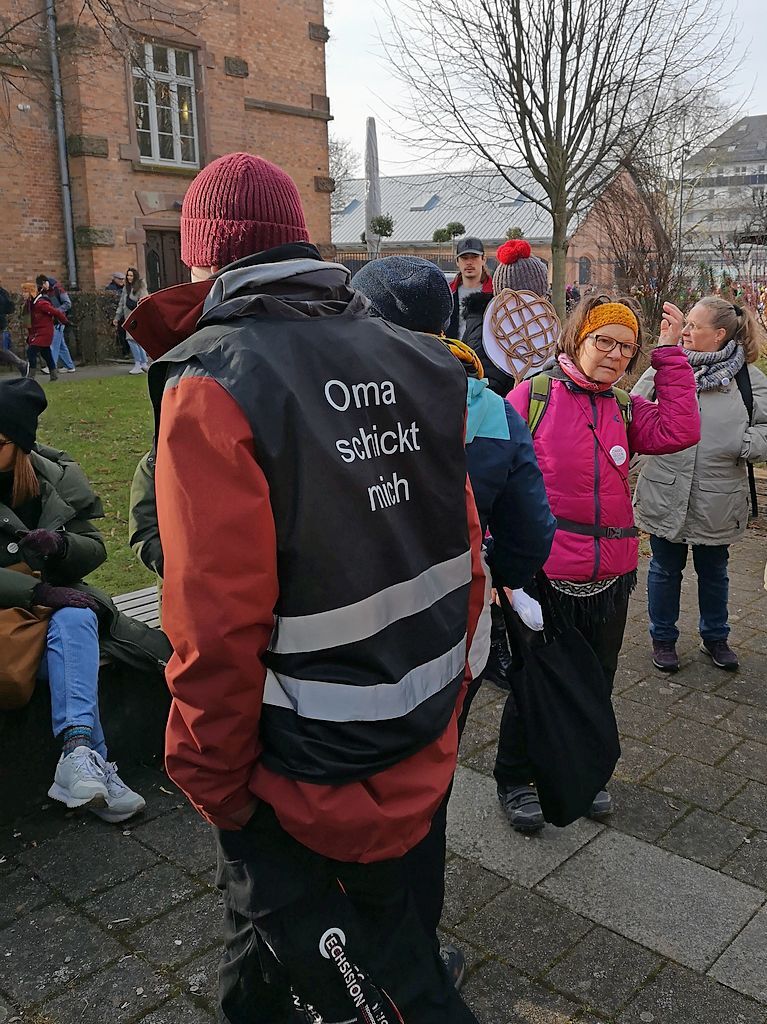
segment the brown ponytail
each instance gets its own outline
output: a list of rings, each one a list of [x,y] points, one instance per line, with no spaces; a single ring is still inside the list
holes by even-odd
[[[11,507],[16,508],[40,494],[40,485],[29,455],[17,447],[13,466],[14,472],[14,478],[11,501]]]
[[[730,302],[718,296],[706,296],[699,300],[698,304],[706,309],[710,314],[712,326],[715,330],[722,329],[726,332],[723,344],[727,344],[734,339],[743,347],[747,363],[756,362],[765,349],[765,332],[753,312],[748,306]]]

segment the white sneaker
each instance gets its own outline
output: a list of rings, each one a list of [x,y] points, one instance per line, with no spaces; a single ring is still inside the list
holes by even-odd
[[[149,363],[144,363],[142,364],[141,365],[141,370],[144,372],[148,372],[149,367]]]
[[[41,367],[41,372],[45,374],[49,374],[51,372],[50,371],[47,365],[43,364]]]
[[[94,750],[84,746],[79,746],[66,757],[62,754],[56,767],[54,782],[48,792],[49,797],[64,803],[70,808],[85,806],[93,807],[106,805],[108,796],[107,778],[101,766],[103,763]]]
[[[109,823],[118,823],[124,821],[138,813],[146,808],[146,803],[143,797],[126,786],[117,773],[116,763],[106,762],[96,754],[106,780],[107,792],[106,807],[89,807],[98,816]]]
[[[129,374],[134,375],[139,375],[143,373],[142,367],[138,364],[136,364],[129,370]]]
[[[75,373],[77,368],[73,366],[72,368],[68,368],[64,367],[62,371],[63,372],[71,373]]]

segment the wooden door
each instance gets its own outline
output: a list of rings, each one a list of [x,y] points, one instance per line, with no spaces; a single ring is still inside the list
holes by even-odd
[[[147,285],[150,292],[189,281],[189,273],[182,263],[180,255],[180,233],[176,230],[148,230],[146,233],[145,258]]]

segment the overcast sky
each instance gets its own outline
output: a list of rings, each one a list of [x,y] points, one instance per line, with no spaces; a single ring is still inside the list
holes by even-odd
[[[331,36],[327,49],[327,70],[328,92],[334,120],[330,127],[338,136],[349,139],[361,155],[364,148],[365,124],[367,116],[376,116],[382,173],[405,174],[433,169],[428,162],[391,137],[389,126],[393,116],[387,106],[401,86],[387,69],[379,40],[379,29],[385,30],[386,14],[378,0],[332,0],[327,18]],[[737,50],[748,51],[734,80],[722,83],[722,90],[737,101],[751,93],[745,104],[745,114],[767,113],[767,5],[764,0],[722,0],[722,7],[733,10],[740,24]],[[392,7],[396,9],[399,0],[391,0]]]

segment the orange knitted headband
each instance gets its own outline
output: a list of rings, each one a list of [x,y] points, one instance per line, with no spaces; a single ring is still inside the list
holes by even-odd
[[[589,311],[579,334],[579,341],[583,340],[587,335],[607,325],[612,324],[622,325],[630,328],[633,332],[635,340],[638,336],[639,328],[637,317],[629,307],[619,302],[611,302],[599,304]]]

